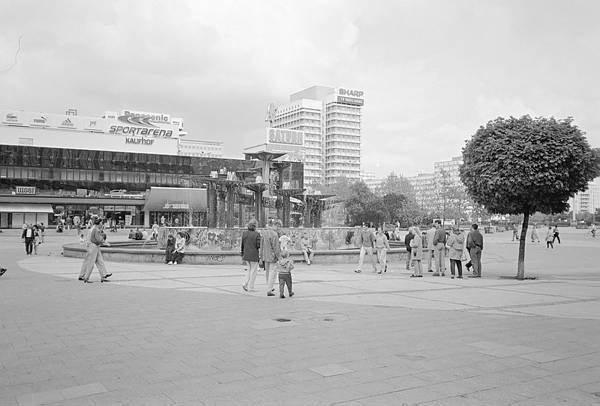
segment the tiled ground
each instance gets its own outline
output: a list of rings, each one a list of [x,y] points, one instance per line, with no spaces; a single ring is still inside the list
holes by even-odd
[[[528,247],[528,271],[541,279],[519,282],[498,277],[513,274],[516,245],[509,242],[509,234],[486,236],[484,279],[457,279],[427,277],[412,281],[398,263],[383,278],[369,273],[354,275],[352,266],[298,266],[293,278],[297,295],[292,299],[266,298],[263,274],[257,278],[257,292],[246,294],[241,289],[241,267],[203,267],[150,264],[110,264],[114,283],[85,285],[75,279],[81,262],[59,256],[59,245],[71,237],[52,235],[37,257],[25,258],[18,238],[0,234],[1,262],[8,264],[9,270],[0,280],[1,329],[0,344],[0,405],[296,405],[509,405],[600,405],[600,266],[600,249],[579,235],[563,232],[565,242],[552,253],[539,246]]]

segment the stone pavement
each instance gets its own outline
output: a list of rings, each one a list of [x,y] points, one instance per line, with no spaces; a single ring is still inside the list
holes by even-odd
[[[0,262],[10,269],[0,280],[1,329],[0,346],[0,405],[395,405],[600,405],[600,243],[583,239],[582,231],[562,231],[563,244],[553,250],[527,245],[527,274],[539,277],[533,281],[516,281],[499,277],[515,274],[517,244],[510,242],[510,234],[485,235],[484,278],[456,280],[428,275],[418,280],[410,279],[401,264],[391,264],[392,272],[380,277],[371,273],[355,274],[353,265],[298,265],[294,273],[294,298],[265,297],[264,272],[257,279],[257,291],[249,294],[241,291],[241,267],[108,263],[114,283],[86,285],[76,280],[81,261],[59,256],[60,246],[74,236],[49,234],[38,256],[26,257],[19,239],[9,233],[0,233]]]

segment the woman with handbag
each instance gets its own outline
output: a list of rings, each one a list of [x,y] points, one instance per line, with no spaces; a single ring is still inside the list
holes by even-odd
[[[260,233],[256,232],[257,221],[253,219],[248,222],[247,229],[243,232],[241,242],[241,252],[242,260],[246,266],[246,270],[245,281],[242,287],[244,291],[253,291],[258,267],[259,265],[259,251],[261,239]]]

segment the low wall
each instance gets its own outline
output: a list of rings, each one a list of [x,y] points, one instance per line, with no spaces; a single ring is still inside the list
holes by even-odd
[[[104,260],[113,262],[152,263],[164,263],[165,257],[165,250],[155,248],[123,247],[112,246],[101,248]],[[186,252],[182,263],[187,264],[210,265],[241,265],[241,257],[239,251],[196,251]],[[314,264],[347,264],[349,269],[353,269],[358,260],[360,249],[355,248],[351,249],[331,250],[314,250]],[[84,258],[87,250],[79,243],[63,245],[63,253],[64,257]],[[407,254],[404,248],[391,248],[387,255],[389,263],[405,263]],[[295,250],[290,252],[291,258],[297,262],[305,261],[301,252]],[[366,271],[370,266],[368,258],[366,258],[364,267]]]
[[[176,234],[181,231],[186,232],[190,237],[186,251],[195,250],[208,252],[221,251],[240,251],[242,234],[245,229],[236,228],[230,229],[215,229],[203,227],[161,227],[159,230],[158,241],[158,247],[162,249],[166,247],[167,238],[169,234]],[[353,238],[359,228],[343,227],[336,227],[334,228],[321,228],[317,229],[303,228],[280,228],[279,231],[290,237],[291,241],[290,246],[291,250],[300,250],[300,240],[304,234],[306,234],[313,250],[334,250],[348,248],[354,248]],[[256,229],[259,233],[265,229]]]

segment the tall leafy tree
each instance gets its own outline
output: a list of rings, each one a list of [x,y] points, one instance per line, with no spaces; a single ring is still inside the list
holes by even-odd
[[[404,195],[408,198],[414,198],[415,192],[413,187],[407,178],[403,177],[402,175],[398,175],[393,172],[384,179],[384,180],[379,187],[377,187],[376,193],[381,196],[392,193]]]
[[[380,224],[388,219],[389,215],[384,204],[382,199],[375,195],[363,181],[358,181],[350,185],[349,189],[351,197],[345,203],[347,215],[347,225],[358,225],[364,223]]]
[[[460,170],[460,177],[472,198],[492,213],[505,214],[523,214],[523,224],[520,239],[517,278],[524,279],[524,264],[526,235],[530,215],[538,211],[545,213],[559,213],[568,209],[568,199],[577,192],[585,190],[589,181],[600,175],[600,155],[597,150],[591,149],[582,131],[572,123],[572,118],[561,119],[524,116],[520,118],[498,118],[479,128],[463,149],[463,165]]]

